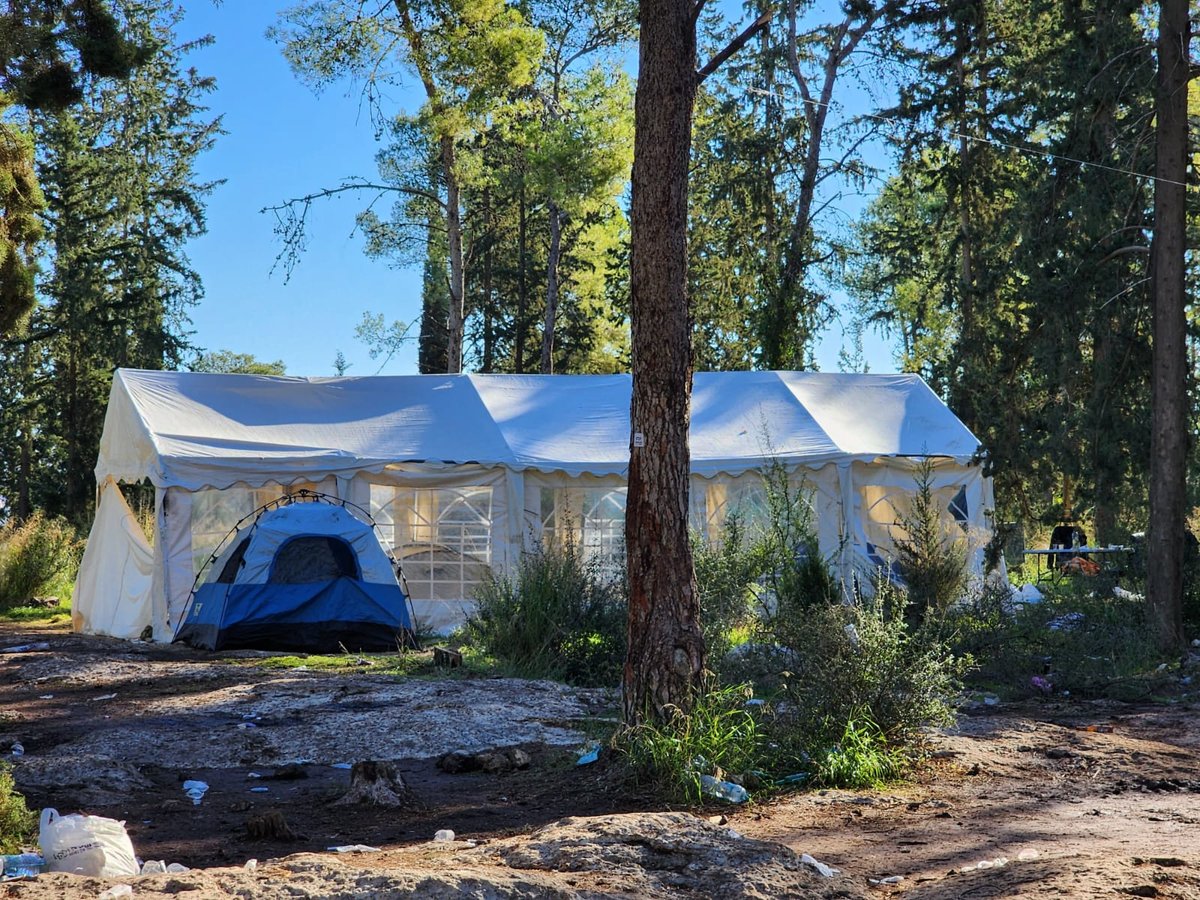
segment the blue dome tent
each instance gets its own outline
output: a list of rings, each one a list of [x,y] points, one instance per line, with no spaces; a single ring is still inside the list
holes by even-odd
[[[173,639],[200,649],[254,648],[313,652],[384,651],[415,643],[408,599],[397,578],[397,567],[380,544],[372,524],[355,516],[344,502],[310,491],[299,491],[265,505],[240,522],[198,577]]]

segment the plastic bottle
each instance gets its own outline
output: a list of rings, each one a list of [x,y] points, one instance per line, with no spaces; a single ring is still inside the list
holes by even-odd
[[[3,856],[3,877],[7,879],[37,876],[46,870],[46,861],[40,853],[23,853]]]
[[[733,803],[742,803],[748,799],[749,794],[743,786],[726,781],[721,781],[710,775],[701,775],[700,780],[702,793]]]

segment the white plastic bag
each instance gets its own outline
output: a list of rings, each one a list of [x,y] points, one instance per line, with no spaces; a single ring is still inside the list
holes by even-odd
[[[131,841],[122,822],[102,817],[79,815],[60,816],[56,809],[48,808],[41,812],[39,842],[49,870],[94,876],[117,877],[137,875],[139,871]]]

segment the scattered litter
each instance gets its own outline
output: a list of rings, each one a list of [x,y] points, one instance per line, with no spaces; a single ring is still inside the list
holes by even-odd
[[[373,847],[366,845],[357,844],[353,845],[334,846],[326,848],[330,851],[340,853],[356,853],[381,852],[380,848]]]
[[[148,860],[142,866],[139,874],[143,876],[158,874],[166,873],[166,863],[162,860]]]
[[[167,865],[166,870],[167,873],[174,874],[184,873],[190,871],[190,868],[179,863],[172,863]]]
[[[1047,694],[1053,690],[1053,684],[1047,679],[1038,675],[1030,677],[1030,682],[1031,686]]]
[[[116,693],[111,693],[91,698],[91,702],[97,702],[109,700],[116,698],[119,695]]]
[[[45,871],[47,867],[45,858],[39,853],[23,853],[19,854],[0,856],[3,865],[1,881],[5,881],[23,878],[33,878]]]
[[[995,868],[1000,868],[1008,863],[1007,857],[999,857],[992,860],[985,859],[959,869],[962,873],[979,870],[985,870]]]
[[[98,896],[97,900],[117,900],[117,898],[129,897],[133,895],[133,888],[127,884],[118,884],[106,890]]]
[[[817,860],[805,852],[800,859],[801,863],[809,866],[822,876],[828,878],[840,874],[840,870],[830,866]]]
[[[1084,614],[1077,612],[1073,612],[1064,614],[1053,619],[1046,626],[1051,630],[1057,631],[1061,630],[1066,631],[1072,630],[1080,625],[1084,620]]]
[[[331,765],[331,768],[345,770],[349,770],[353,768],[353,764],[348,762],[339,762]]]
[[[182,786],[185,793],[192,800],[194,805],[200,805],[203,798],[209,787],[208,783],[198,780],[188,780],[183,782]]]
[[[760,698],[752,698],[745,701],[745,706],[752,707],[759,707],[764,706],[766,701]]]
[[[249,772],[246,777],[250,779],[260,779],[263,777],[260,773],[254,772]]]
[[[810,777],[808,773],[794,773],[780,778],[776,780],[776,785],[796,785],[804,783]]]
[[[261,718],[261,716],[256,714],[251,713],[242,714],[242,720],[257,720]]]
[[[11,755],[14,757],[19,757],[23,756],[25,751],[23,745],[19,742],[14,742],[11,746]]]
[[[258,861],[256,858],[252,858],[247,860],[243,867],[244,870],[252,873],[256,871],[258,866]]]
[[[733,803],[743,803],[749,798],[749,794],[743,786],[726,781],[719,780],[711,775],[700,775],[701,792],[706,795]]]
[[[433,839],[436,842],[452,842],[455,838],[455,831],[448,829],[441,829],[436,832]]]
[[[984,696],[983,701],[984,705],[989,706],[994,706],[999,705],[1000,700],[998,696],[989,694]]]
[[[238,723],[236,727],[243,730],[256,728],[257,726],[252,722],[244,722]]]
[[[39,699],[44,700],[49,700],[54,698],[54,694],[46,694],[44,695],[39,695]]]
[[[599,759],[600,747],[599,742],[591,741],[582,748],[576,763],[577,766],[587,765],[595,762]]]
[[[727,825],[727,817],[723,815],[716,815],[708,818],[708,821],[712,824],[719,826]]]
[[[898,884],[904,880],[904,876],[900,875],[894,875],[877,879],[871,878],[868,879],[869,883],[879,885],[885,885]]]
[[[858,647],[860,642],[858,631],[854,623],[848,623],[844,626],[843,630],[853,647]]]
[[[1039,852],[1035,849],[1027,848],[1022,850],[1018,853],[1017,858],[1020,861],[1030,861],[1039,857]]]
[[[1091,725],[1080,725],[1074,726],[1074,730],[1095,733],[1113,733],[1115,727],[1110,724],[1093,724]]]
[[[41,813],[39,825],[38,843],[48,863],[47,867],[50,871],[116,878],[138,875],[140,869],[124,822],[98,816],[84,815],[61,816],[55,808],[44,808]]]
[[[1134,601],[1139,602],[1144,600],[1143,595],[1129,591],[1119,586],[1114,586],[1113,591],[1113,596],[1124,601]]]
[[[17,645],[0,650],[0,653],[6,654],[23,653],[50,650],[50,643],[42,642],[36,643]]]
[[[264,793],[269,792],[269,788],[265,786],[258,786],[250,788],[250,792],[260,793]]]
[[[1044,595],[1033,583],[1027,583],[1013,593],[1012,602],[1022,604],[1036,604],[1044,601]]]

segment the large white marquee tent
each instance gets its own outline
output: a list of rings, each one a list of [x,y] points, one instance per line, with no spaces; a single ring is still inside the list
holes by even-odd
[[[135,638],[150,625],[155,640],[169,640],[200,568],[236,521],[289,488],[310,487],[368,508],[403,565],[419,625],[447,631],[461,620],[487,568],[504,568],[533,543],[575,540],[590,554],[604,558],[621,550],[630,429],[630,376],[443,375],[310,378],[120,370],[114,376],[96,470],[100,502],[74,594],[75,629]],[[990,481],[983,476],[976,439],[918,376],[769,372],[697,373],[691,402],[692,525],[711,538],[734,511],[751,521],[764,505],[763,470],[775,460],[810,502],[821,551],[844,578],[888,563],[923,458],[932,460],[933,488],[949,522],[961,526],[979,571],[993,504]],[[120,482],[154,485],[153,533],[147,541],[118,488]]]

